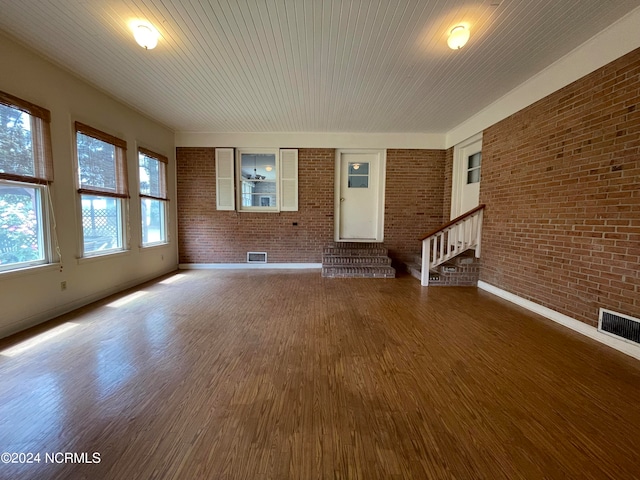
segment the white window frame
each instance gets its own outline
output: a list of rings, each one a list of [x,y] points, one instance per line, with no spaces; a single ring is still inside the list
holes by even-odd
[[[60,261],[59,251],[51,218],[53,214],[51,196],[51,191],[53,179],[53,168],[50,127],[51,115],[48,110],[0,90],[0,104],[4,107],[20,112],[29,117],[29,126],[32,136],[32,157],[34,164],[34,171],[30,174],[25,174],[18,172],[1,172],[0,185],[7,187],[32,189],[38,192],[36,205],[38,222],[38,235],[39,253],[42,257],[35,260],[29,260],[0,265],[0,273],[16,272],[30,267],[47,265],[54,263],[54,254],[53,241],[56,245],[57,261]]]
[[[169,200],[167,197],[168,193],[162,198],[160,197],[146,196],[140,192],[140,154],[158,162],[164,169],[164,189],[168,191],[168,161],[165,157],[143,148],[138,147],[137,152],[137,163],[138,165],[137,174],[139,198],[140,218],[141,220],[140,225],[141,229],[140,234],[140,248],[147,248],[170,244],[169,229],[169,221],[168,208]],[[144,242],[142,225],[143,215],[142,203],[146,201],[157,201],[161,203],[162,207],[162,211],[164,231],[164,239],[154,242]]]
[[[269,148],[236,148],[236,190],[238,197],[236,203],[239,212],[280,212],[280,186],[279,149]],[[255,206],[244,206],[242,200],[242,183],[248,180],[242,177],[241,160],[243,154],[268,154],[274,156],[275,181],[269,181],[264,183],[275,183],[276,192],[275,193],[276,200],[275,205],[267,207]],[[259,183],[263,180],[252,181],[250,182]],[[252,194],[255,195],[255,190]]]
[[[114,146],[117,155],[117,149],[120,148],[123,160],[122,169],[126,176],[127,168],[127,153],[126,142],[105,132],[83,124],[79,122],[75,122],[74,137],[74,141],[76,176],[76,181],[78,185],[78,193],[77,197],[80,226],[78,233],[79,237],[80,259],[92,258],[97,257],[124,253],[130,250],[129,240],[131,235],[129,229],[129,202],[128,185],[125,185],[127,192],[122,196],[114,197],[107,192],[103,195],[99,190],[93,191],[83,191],[80,179],[80,165],[78,151],[78,134],[82,134]],[[116,199],[118,220],[117,221],[120,229],[121,245],[116,247],[102,250],[85,251],[85,237],[84,233],[82,201],[84,197],[94,197],[112,199]]]
[[[38,217],[42,220],[39,229],[39,236],[38,240],[42,247],[43,259],[31,260],[7,264],[0,264],[0,274],[37,266],[47,265],[53,263],[52,237],[53,238],[50,216],[51,207],[50,202],[50,186],[48,185],[0,179],[0,185],[5,186],[14,186],[17,188],[22,188],[35,189],[39,191],[38,208]]]
[[[216,209],[241,212],[261,212],[265,213],[291,211],[298,211],[298,149],[260,148],[215,148],[216,201]],[[241,163],[241,155],[246,154],[273,154],[275,159],[274,164],[275,173],[276,199],[275,204],[268,207],[248,206],[243,204],[243,195],[247,194],[245,184],[251,181],[242,176]],[[264,195],[274,195],[264,192]]]

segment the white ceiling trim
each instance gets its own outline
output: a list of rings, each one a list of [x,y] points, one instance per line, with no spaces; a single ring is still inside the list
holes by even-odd
[[[177,132],[175,137],[176,147],[247,147],[280,148],[288,147],[295,148],[370,148],[383,149],[387,148],[426,149],[445,149],[446,134],[412,133],[381,133],[375,134],[361,133],[241,133],[189,132]]]
[[[637,29],[640,24],[640,6],[551,65],[453,129],[446,134],[445,148],[450,148],[543,98],[630,52],[640,47],[640,36]]]

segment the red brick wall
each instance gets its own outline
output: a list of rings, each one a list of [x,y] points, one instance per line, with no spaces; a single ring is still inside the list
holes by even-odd
[[[214,148],[178,148],[177,153],[179,254],[181,263],[245,263],[247,251],[267,251],[269,262],[280,263],[291,262],[320,263],[323,247],[332,242],[334,235],[334,185],[335,149],[299,149],[299,211],[275,213],[241,213],[215,210],[215,165]],[[419,236],[442,223],[445,152],[440,150],[388,150],[387,155],[386,202],[385,215],[385,244],[389,247],[391,257],[407,261],[413,254],[420,252]]]
[[[421,251],[421,243],[418,239],[424,234],[443,224],[445,150],[387,150],[387,160],[385,202],[385,244],[389,249],[390,257],[403,261],[408,261]]]
[[[331,149],[299,149],[299,211],[274,213],[242,213],[216,210],[214,148],[177,148],[178,208],[179,262],[184,263],[245,263],[247,251],[267,251],[269,263],[284,263],[288,262],[317,263],[321,262],[322,248],[333,240],[334,178],[335,151]]]
[[[491,127],[484,132],[482,177],[480,201],[487,204],[483,234],[481,280],[592,325],[597,323],[598,308],[603,307],[640,317],[640,50],[636,50]]]

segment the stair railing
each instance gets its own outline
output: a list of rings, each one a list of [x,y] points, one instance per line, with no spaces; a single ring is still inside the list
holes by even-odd
[[[429,282],[429,271],[445,262],[474,247],[476,259],[480,256],[481,233],[482,229],[483,211],[486,205],[482,204],[477,207],[452,220],[435,230],[421,237],[422,245],[422,260],[421,285],[427,286]]]

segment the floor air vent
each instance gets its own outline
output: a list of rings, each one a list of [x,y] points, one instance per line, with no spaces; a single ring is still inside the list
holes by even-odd
[[[265,252],[247,252],[247,263],[267,263],[267,253]]]
[[[598,330],[621,338],[632,342],[640,344],[640,319],[635,318],[601,308],[599,315]]]

